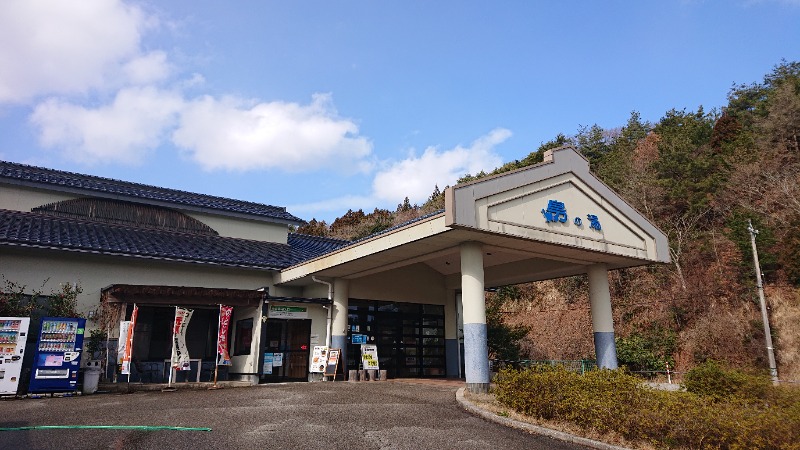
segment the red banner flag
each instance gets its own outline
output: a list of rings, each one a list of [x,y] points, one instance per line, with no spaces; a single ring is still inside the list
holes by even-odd
[[[230,322],[232,315],[233,307],[231,306],[220,305],[219,323],[218,330],[217,357],[217,365],[231,365],[231,360],[228,348],[228,334]]]

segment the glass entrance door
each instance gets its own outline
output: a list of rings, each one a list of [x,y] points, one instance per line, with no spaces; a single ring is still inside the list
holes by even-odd
[[[310,351],[309,346],[311,330],[311,319],[269,319],[266,323],[266,340],[264,348],[263,381],[268,382],[293,381],[308,381],[308,367]]]

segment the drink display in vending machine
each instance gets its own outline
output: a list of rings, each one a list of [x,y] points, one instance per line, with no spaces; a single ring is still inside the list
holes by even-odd
[[[80,358],[82,350],[85,324],[85,319],[79,318],[56,318],[46,317],[41,319],[41,327],[32,369],[29,389],[30,393],[67,392],[77,390],[77,379],[80,366]]]
[[[16,395],[18,387],[29,326],[30,319],[17,317],[0,317],[0,395]]]

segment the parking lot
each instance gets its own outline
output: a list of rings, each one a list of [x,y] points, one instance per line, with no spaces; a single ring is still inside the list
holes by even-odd
[[[11,400],[0,401],[0,428],[13,428],[58,425],[77,426],[68,429],[35,429],[0,432],[0,447],[20,449],[85,448],[145,449],[258,448],[349,449],[414,449],[425,448],[448,449],[574,449],[579,447],[512,429],[474,417],[460,408],[455,399],[456,387],[446,384],[430,385],[401,382],[365,383],[319,382],[280,384],[213,390],[180,390],[176,392],[137,392],[130,394],[99,394],[79,397]],[[211,431],[163,429],[116,429],[123,426],[210,428]],[[109,429],[85,429],[76,427],[99,425],[113,427]]]

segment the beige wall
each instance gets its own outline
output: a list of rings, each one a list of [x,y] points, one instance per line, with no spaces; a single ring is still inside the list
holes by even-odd
[[[5,278],[35,289],[40,287],[44,281],[49,279],[44,288],[44,293],[48,294],[59,287],[59,283],[68,282],[79,282],[84,291],[79,298],[79,312],[85,314],[99,306],[101,290],[109,285],[118,284],[162,285],[242,289],[257,289],[271,283],[272,278],[269,272],[236,268],[224,269],[196,264],[165,263],[153,260],[113,257],[85,254],[70,254],[32,249],[11,249],[0,247],[0,272]]]
[[[262,222],[244,219],[239,219],[194,212],[184,211],[185,213],[206,224],[218,232],[220,236],[261,241],[273,242],[285,244],[287,243],[289,229],[287,224],[278,224]]]
[[[446,298],[445,280],[442,275],[422,263],[408,266],[356,279],[350,281],[350,298],[433,304],[445,304]]]
[[[59,201],[74,199],[80,197],[77,195],[64,193],[5,184],[0,183],[0,209],[29,212],[34,208],[42,205]]]

